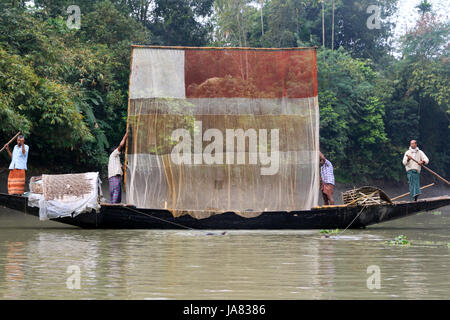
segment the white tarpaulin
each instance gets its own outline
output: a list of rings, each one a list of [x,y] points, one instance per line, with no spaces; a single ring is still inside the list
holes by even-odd
[[[28,200],[29,206],[35,207],[39,207],[39,212],[40,220],[45,220],[63,217],[74,217],[83,212],[90,212],[93,210],[99,210],[100,206],[98,199],[101,194],[100,181],[98,172],[87,172],[89,173],[73,174],[49,175],[42,175],[42,179],[32,181],[34,185],[30,186],[31,192]],[[33,191],[40,190],[37,192]]]

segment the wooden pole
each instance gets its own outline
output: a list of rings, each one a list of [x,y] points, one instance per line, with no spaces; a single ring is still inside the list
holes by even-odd
[[[404,197],[408,196],[411,193],[409,192],[398,196],[391,199],[393,201],[401,198]],[[427,185],[420,188],[422,190],[426,188],[430,187],[434,185],[434,183]]]
[[[129,84],[128,100],[127,115],[127,119],[126,132],[128,132],[128,136],[126,141],[125,150],[125,157],[124,164],[125,168],[124,173],[124,191],[126,194],[127,174],[127,160],[128,148],[129,142],[128,144],[130,134],[129,133],[129,126],[130,106],[130,94],[132,70],[133,56],[133,47],[131,47],[130,69]]]
[[[421,166],[423,167],[438,178],[442,181],[446,183],[448,185],[450,185],[450,182],[445,179],[435,172],[430,169],[424,165]],[[412,160],[418,164],[420,165],[418,161],[417,161],[413,158],[410,159]]]
[[[371,197],[373,195],[380,190],[377,190],[369,194],[366,194],[352,201],[347,204],[337,205],[325,205],[321,207],[347,207],[352,205],[361,200],[365,198]]]
[[[140,45],[134,44],[130,46],[133,48],[148,48],[161,49],[184,50],[221,50],[225,51],[230,50],[241,50],[264,51],[279,51],[281,48],[265,48],[245,47],[239,46],[241,47],[199,47],[177,46],[169,46],[147,45]],[[297,51],[302,50],[317,49],[317,46],[313,46],[309,47],[296,47],[282,48],[284,50]]]
[[[1,153],[5,148],[5,146],[10,144],[12,142],[19,136],[21,132],[19,131],[8,143],[4,146],[3,147],[0,151]]]

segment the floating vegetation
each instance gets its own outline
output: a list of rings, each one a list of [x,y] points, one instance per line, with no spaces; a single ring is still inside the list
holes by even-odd
[[[441,241],[435,241],[425,240],[427,241],[419,240],[414,240],[413,244],[412,241],[407,239],[405,235],[399,235],[401,236],[397,236],[394,240],[387,241],[389,245],[403,246],[407,246],[414,245],[414,247],[433,248],[442,248],[442,246],[450,248],[450,243],[448,243]]]
[[[408,241],[406,236],[402,235],[399,235],[393,240],[388,241],[389,245],[410,246],[409,245],[411,244],[410,241]]]
[[[338,229],[333,229],[335,230],[331,229],[332,230],[328,229],[323,229],[319,232],[322,234],[326,237],[335,236],[339,234],[340,230]]]
[[[436,216],[437,216],[441,215],[441,211],[433,211],[432,214]]]

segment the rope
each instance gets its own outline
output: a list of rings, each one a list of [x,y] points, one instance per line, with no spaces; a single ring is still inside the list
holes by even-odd
[[[344,230],[337,234],[339,235],[335,236],[338,237],[347,230],[360,215],[363,211],[363,210],[367,208],[367,206],[363,206],[363,207],[360,211],[350,223]]]

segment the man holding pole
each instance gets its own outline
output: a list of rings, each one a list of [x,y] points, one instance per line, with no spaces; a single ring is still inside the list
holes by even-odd
[[[17,138],[17,145],[15,145],[12,153],[9,149],[9,143],[4,146],[12,160],[9,167],[10,172],[8,178],[8,194],[13,194],[20,195],[24,194],[25,188],[25,172],[27,169],[27,163],[29,148],[29,146],[24,143],[24,136],[20,134]]]
[[[335,181],[334,176],[333,170],[333,166],[329,160],[325,158],[325,156],[319,151],[320,171],[320,190],[321,190],[325,205],[334,205],[334,201],[333,194]]]
[[[409,185],[410,197],[410,201],[417,201],[418,197],[421,193],[420,186],[420,174],[421,168],[424,164],[428,164],[429,160],[423,151],[419,150],[416,140],[411,140],[409,150],[406,151],[403,158],[403,164],[406,168]]]
[[[124,136],[118,147],[113,149],[113,150],[109,157],[108,170],[108,175],[110,195],[110,204],[121,203],[121,192],[122,194],[121,181],[123,172],[121,168],[120,155],[121,151],[125,144],[126,140],[128,136],[128,131]]]

